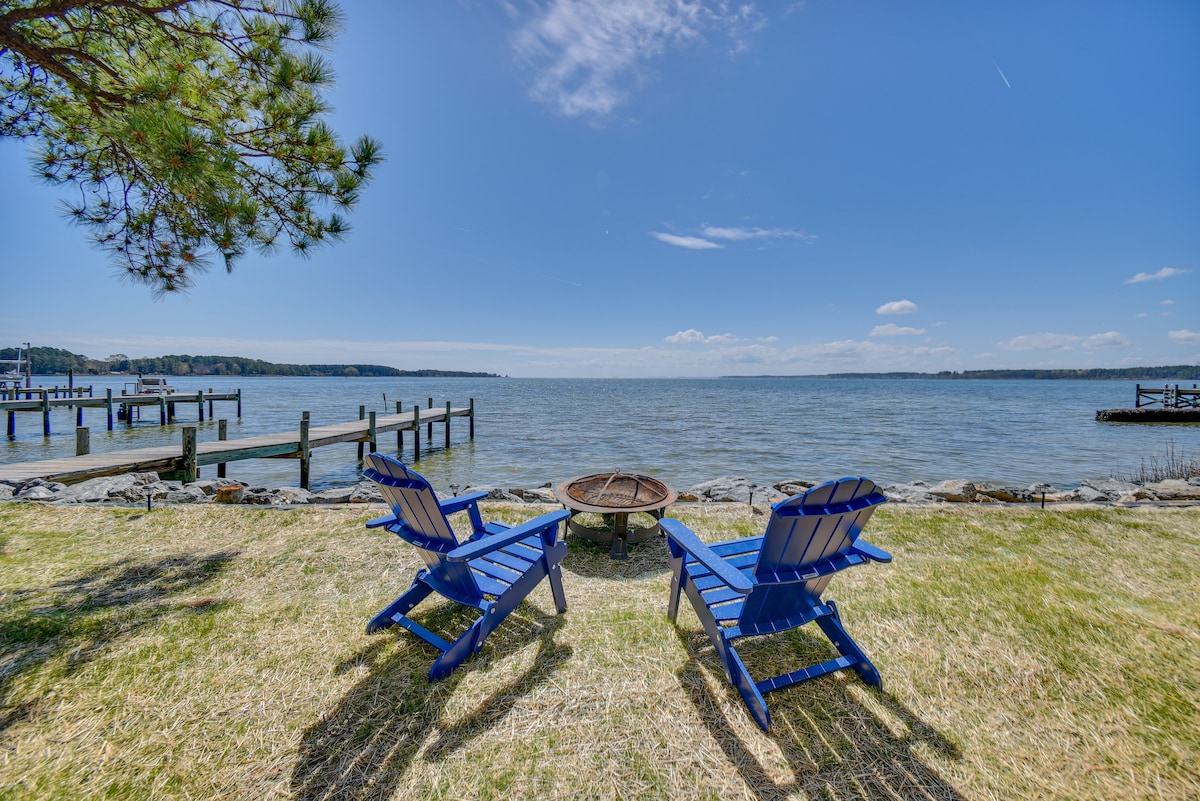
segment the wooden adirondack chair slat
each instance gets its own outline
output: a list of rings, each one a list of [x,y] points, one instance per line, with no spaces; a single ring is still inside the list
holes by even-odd
[[[382,526],[416,548],[426,567],[418,571],[407,591],[382,610],[368,623],[368,634],[397,624],[442,652],[429,671],[430,681],[445,677],[458,667],[529,593],[543,579],[549,579],[557,612],[562,613],[567,609],[559,565],[567,550],[565,543],[558,541],[559,524],[570,516],[568,511],[552,512],[514,528],[498,522],[482,523],[476,502],[484,495],[469,495],[440,502],[426,480],[395,459],[374,452],[367,457],[365,475],[377,483],[384,498],[392,508],[393,518],[370,521],[369,528]],[[410,611],[432,593],[480,610],[483,614],[452,643],[407,616]],[[459,541],[446,515],[467,511],[473,532],[468,541]]]
[[[845,478],[821,484],[774,505],[764,536],[706,545],[677,521],[663,520],[670,550],[673,579],[667,614],[675,622],[680,598],[686,595],[722,660],[730,684],[736,687],[757,723],[766,731],[771,721],[763,694],[836,671],[852,668],[868,685],[881,686],[878,672],[842,626],[836,605],[820,597],[835,573],[868,560],[886,562],[892,556],[858,538],[876,506],[887,501],[869,478]],[[834,658],[759,682],[752,680],[733,643],[737,638],[778,633],[794,629],[814,621],[839,652]],[[721,561],[752,579],[749,591],[736,574],[722,567]]]

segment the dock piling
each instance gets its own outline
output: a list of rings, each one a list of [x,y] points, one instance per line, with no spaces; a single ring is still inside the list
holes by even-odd
[[[402,457],[403,451],[403,429],[397,429],[397,455]],[[395,403],[395,411],[396,415],[403,414],[402,401],[398,400]]]
[[[432,429],[433,427],[432,416],[427,424],[427,431],[426,438],[427,442],[432,442]],[[432,409],[433,407],[433,398],[429,397],[427,403],[427,408]]]
[[[470,398],[469,409],[469,438],[473,441],[475,437],[475,402],[474,398]]]
[[[364,443],[360,440],[357,444],[357,458],[360,463],[363,460],[364,454]],[[361,420],[365,419],[366,415],[366,409],[365,405],[359,405],[359,415],[358,419]]]
[[[413,432],[414,446],[413,459],[414,463],[420,460],[420,407],[417,403],[413,408]]]
[[[107,431],[113,431],[113,412],[112,389],[107,387],[105,404],[107,415]]]
[[[41,397],[42,403],[43,427],[44,437],[50,437],[50,417],[49,413],[50,409],[49,402],[49,397],[48,393],[43,393]]]
[[[90,433],[88,427],[77,426],[76,431],[76,444],[75,455],[78,456],[88,455],[90,452]]]
[[[368,433],[368,442],[371,453],[376,452],[377,448],[376,411],[372,410],[369,412]]]
[[[227,441],[227,419],[222,418],[218,422],[218,441]],[[218,478],[226,478],[226,462],[219,462],[217,465],[217,474]]]
[[[195,482],[198,478],[197,455],[197,425],[187,425],[182,428],[182,439],[183,483]]]
[[[451,404],[448,400],[445,405],[445,427],[444,446],[447,451],[450,447],[451,432],[450,430],[451,418]]]
[[[310,468],[309,435],[310,429],[310,412],[306,411],[302,415],[300,426],[300,440],[299,445],[301,466],[300,469],[300,485],[302,489],[309,490]]]

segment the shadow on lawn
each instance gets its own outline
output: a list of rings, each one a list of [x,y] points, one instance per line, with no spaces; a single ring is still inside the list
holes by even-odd
[[[363,663],[369,665],[369,673],[304,733],[290,784],[296,800],[306,801],[321,799],[390,799],[401,785],[406,768],[417,758],[430,762],[445,759],[501,722],[529,691],[543,682],[566,661],[573,649],[553,640],[563,621],[563,615],[547,615],[523,602],[487,640],[484,651],[474,655],[444,680],[430,683],[426,677],[437,652],[398,627],[375,636],[371,644],[336,668],[343,672]],[[445,706],[462,681],[469,693],[473,677],[496,661],[513,655],[535,643],[538,650],[530,666],[523,673],[511,677],[472,706],[477,710],[447,726],[441,717]],[[423,616],[419,622],[432,629],[463,630],[479,612],[444,603]]]
[[[198,588],[210,581],[237,552],[223,551],[208,555],[180,554],[142,563],[127,559],[101,566],[74,578],[43,588],[18,589],[0,594],[0,732],[32,713],[37,699],[10,704],[9,691],[20,674],[65,655],[61,671],[70,674],[121,639],[149,625],[171,611],[190,608],[206,612],[218,608],[213,599],[182,599],[175,596]]]
[[[921,757],[919,750],[928,749],[951,761],[960,758],[960,749],[892,696],[869,689],[850,671],[810,681],[765,696],[772,716],[771,730],[764,735],[745,709],[737,690],[729,685],[718,657],[705,632],[678,632],[692,658],[678,673],[681,685],[714,738],[755,797],[766,800],[793,798],[880,799],[931,799],[961,801],[965,797]],[[827,643],[801,632],[789,632],[786,646],[796,661],[784,669],[789,671],[833,656]],[[777,750],[786,762],[790,780],[778,781],[758,755]],[[756,641],[739,641],[739,652],[754,675]],[[774,747],[763,748],[765,738],[774,741]]]

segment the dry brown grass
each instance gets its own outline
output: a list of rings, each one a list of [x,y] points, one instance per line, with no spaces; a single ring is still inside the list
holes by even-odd
[[[0,511],[0,798],[488,799],[493,798],[909,799],[1200,798],[1200,509],[883,508],[871,523],[869,539],[897,554],[895,563],[846,571],[830,587],[849,629],[877,663],[887,692],[874,693],[846,675],[809,682],[767,696],[775,720],[770,734],[760,732],[725,679],[693,613],[685,609],[676,628],[664,616],[669,575],[661,539],[631,546],[629,562],[612,562],[603,547],[573,542],[563,573],[570,611],[558,617],[544,584],[462,669],[440,684],[424,680],[435,652],[404,632],[365,636],[365,620],[405,588],[418,560],[393,536],[361,526],[382,508],[257,509],[213,506],[143,510],[7,505]],[[830,649],[817,633],[804,631],[744,644],[742,655],[759,678],[826,657]],[[672,511],[709,540],[758,533],[766,518],[744,506],[676,506]],[[452,632],[469,618],[448,605],[425,602],[423,622]],[[517,521],[549,508],[497,505],[484,508],[488,516]]]

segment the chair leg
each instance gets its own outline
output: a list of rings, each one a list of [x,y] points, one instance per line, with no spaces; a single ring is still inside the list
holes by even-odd
[[[393,618],[397,614],[404,615],[413,608],[432,592],[432,588],[422,582],[419,575],[410,588],[387,607],[372,618],[367,627],[366,633],[371,634],[396,624]]]
[[[566,543],[560,542],[546,549],[543,559],[557,612],[561,614],[567,611],[567,603],[561,579],[561,561],[565,557],[567,549]]]
[[[730,643],[726,642],[728,670],[733,673],[734,679],[732,683],[737,689],[753,718],[764,731],[768,731],[771,721],[770,714],[762,694],[748,672],[736,651]]]
[[[668,537],[669,555],[669,568],[672,572],[672,581],[669,591],[667,615],[670,621],[675,624],[677,618],[680,598],[688,578],[685,568],[685,555],[682,549],[677,547],[672,540]]]
[[[820,617],[815,621],[840,653],[855,660],[853,668],[867,685],[878,688],[882,687],[881,677],[876,669],[861,649],[844,629],[836,605],[832,600],[825,603],[832,608],[833,614]]]
[[[472,653],[476,651],[486,635],[481,633],[487,614],[485,610],[484,616],[476,620],[471,627],[434,661],[428,675],[428,680],[432,682],[446,677],[465,661]]]

